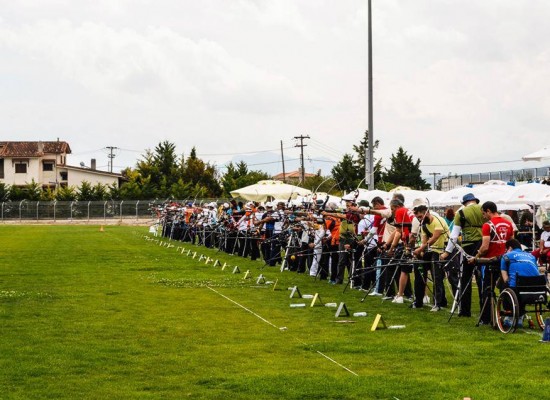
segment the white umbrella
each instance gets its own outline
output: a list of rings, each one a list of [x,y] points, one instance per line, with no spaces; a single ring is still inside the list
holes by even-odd
[[[502,202],[507,205],[526,204],[533,204],[537,206],[542,206],[546,208],[550,208],[550,187],[549,185],[533,183],[516,186],[507,197],[502,199]]]
[[[463,196],[468,193],[472,193],[480,200],[480,204],[486,201],[491,201],[498,203],[505,199],[507,195],[502,193],[509,193],[513,190],[511,186],[503,185],[480,185],[482,186],[468,187],[459,187],[443,193],[441,197],[435,201],[433,205],[438,207],[455,206],[461,205]]]
[[[231,196],[235,198],[242,198],[246,200],[260,202],[275,198],[295,198],[300,195],[303,196],[310,194],[312,192],[307,189],[292,185],[286,184],[280,181],[268,180],[262,180],[253,185],[238,189],[230,192]]]
[[[546,146],[539,150],[524,156],[522,158],[523,161],[541,161],[545,159],[549,159],[550,157],[550,146]]]
[[[390,200],[391,200],[392,196],[391,194],[385,191],[379,190],[378,189],[372,190],[359,189],[359,194],[357,198],[357,201],[366,200],[370,202],[368,203],[371,203],[373,198],[375,197],[379,197],[383,199],[385,204],[388,205]]]

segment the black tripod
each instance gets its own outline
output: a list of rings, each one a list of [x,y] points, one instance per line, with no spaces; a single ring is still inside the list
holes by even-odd
[[[500,270],[498,267],[499,259],[498,257],[494,257],[490,259],[484,259],[484,261],[478,260],[480,263],[483,262],[483,264],[487,269],[489,273],[489,284],[487,288],[483,282],[482,292],[484,299],[484,301],[480,312],[480,316],[476,325],[477,328],[480,324],[481,325],[484,313],[486,307],[490,306],[490,323],[494,330],[497,326],[495,319],[495,312],[497,300],[496,294],[494,289],[498,284],[500,277],[497,280],[494,279],[494,274],[497,273],[500,275]]]

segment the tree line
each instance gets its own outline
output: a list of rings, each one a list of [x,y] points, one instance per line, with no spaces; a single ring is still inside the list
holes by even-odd
[[[175,144],[168,141],[162,141],[152,150],[146,150],[134,168],[128,167],[121,172],[124,181],[121,186],[100,184],[92,185],[84,180],[79,187],[43,188],[33,180],[24,187],[12,186],[0,183],[0,201],[16,201],[25,199],[32,201],[67,201],[176,199],[229,198],[231,191],[253,184],[260,180],[271,179],[268,174],[259,170],[250,170],[245,162],[229,163],[222,174],[215,165],[198,158],[195,146],[188,156],[177,154]],[[342,158],[332,169],[329,176],[316,175],[308,178],[297,185],[313,190],[338,194],[364,187],[365,149],[368,142],[368,132],[365,133],[361,141],[352,147],[352,152],[344,154]],[[406,186],[423,191],[431,186],[421,177],[420,159],[415,160],[400,146],[395,154],[391,154],[391,167],[384,170],[381,159],[374,159],[374,178],[378,189],[389,190],[397,186]],[[378,148],[379,142],[375,141],[373,151]]]

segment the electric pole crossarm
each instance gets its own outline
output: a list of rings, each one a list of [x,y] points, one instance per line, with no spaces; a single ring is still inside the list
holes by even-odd
[[[295,147],[300,147],[301,155],[300,154],[301,170],[301,181],[303,185],[305,178],[304,161],[303,148],[308,145],[305,145],[303,142],[304,139],[310,139],[309,135],[303,136],[305,135],[302,135],[294,137],[294,139],[300,140],[300,144],[295,145]]]

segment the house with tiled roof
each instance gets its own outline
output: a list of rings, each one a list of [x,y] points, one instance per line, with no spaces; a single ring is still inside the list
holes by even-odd
[[[56,140],[58,141],[0,141],[0,182],[12,186],[24,186],[34,181],[44,188],[55,188],[61,186],[80,186],[84,180],[94,185],[100,183],[106,185],[116,184],[118,187],[122,175],[96,170],[95,165],[95,160],[92,160],[91,168],[84,168],[67,165],[67,155],[72,153],[68,142]]]
[[[296,170],[298,171],[292,171],[285,173],[280,173],[272,177],[273,180],[284,181],[288,183],[294,183],[292,184],[299,183],[301,180],[301,169]],[[318,176],[315,174],[304,172],[304,178],[308,178]]]

